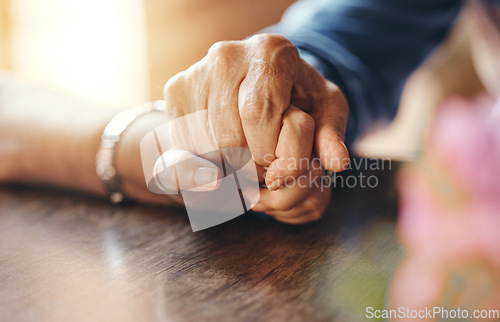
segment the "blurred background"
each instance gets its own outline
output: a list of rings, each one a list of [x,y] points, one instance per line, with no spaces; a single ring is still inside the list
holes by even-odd
[[[1,68],[9,70],[26,79],[70,93],[96,103],[116,105],[131,105],[145,100],[161,98],[163,84],[172,76],[185,69],[204,56],[211,44],[220,40],[241,39],[279,20],[282,13],[293,1],[289,0],[263,1],[225,0],[100,0],[78,1],[56,0],[0,0],[1,42],[2,53],[0,59]]]
[[[0,69],[9,71],[26,80],[67,93],[93,103],[105,105],[126,106],[152,99],[161,99],[163,85],[171,77],[202,58],[213,43],[220,40],[242,39],[279,20],[282,14],[294,1],[290,0],[116,0],[96,0],[78,1],[56,0],[0,0]],[[455,93],[468,97],[475,95],[483,89],[473,69],[468,46],[468,19],[466,11],[462,16],[450,39],[411,77],[402,100],[400,113],[391,126],[380,124],[373,130],[373,134],[361,141],[355,149],[360,156],[387,157],[406,160],[412,159],[420,154],[435,108],[443,98]]]

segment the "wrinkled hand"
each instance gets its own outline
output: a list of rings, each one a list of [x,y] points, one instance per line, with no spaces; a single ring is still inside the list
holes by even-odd
[[[329,203],[331,196],[331,185],[322,183],[322,176],[324,173],[318,158],[314,158],[310,160],[309,169],[297,178],[292,181],[288,181],[283,188],[275,191],[270,191],[266,189],[261,189],[259,202],[252,208],[255,211],[264,212],[269,215],[282,222],[292,224],[300,224],[320,219]]]
[[[228,41],[215,43],[202,60],[170,79],[165,85],[164,94],[169,116],[173,118],[181,116],[203,109],[208,109],[210,119],[219,147],[249,147],[256,163],[263,167],[268,167],[265,179],[266,185],[273,191],[283,184],[284,177],[296,177],[306,171],[300,164],[299,159],[310,159],[313,145],[316,153],[325,169],[338,172],[343,170],[348,164],[348,153],[343,141],[348,111],[347,102],[338,87],[324,78],[313,68],[301,60],[295,47],[285,38],[279,35],[261,34],[242,41]],[[282,123],[283,116],[289,109],[291,103],[300,109],[294,113],[292,122]]]
[[[206,108],[218,147],[249,147],[256,164],[266,170],[259,172],[270,191],[262,190],[260,202],[253,209],[257,211],[264,211],[282,221],[297,223],[319,218],[329,202],[329,191],[309,185],[304,187],[292,181],[303,176],[315,178],[321,176],[322,170],[312,168],[311,156],[317,155],[324,169],[339,172],[345,169],[349,163],[347,148],[343,142],[348,111],[346,100],[337,86],[324,78],[313,68],[300,58],[296,49],[287,39],[279,35],[261,34],[242,41],[228,41],[215,43],[204,58],[185,71],[176,75],[165,84],[164,93],[169,118],[174,119]]]
[[[243,195],[254,211],[264,212],[283,222],[297,224],[319,219],[323,213],[330,200],[330,187],[328,183],[321,180],[324,170],[319,160],[314,154],[312,158],[301,160],[301,166],[306,169],[298,178],[292,177],[287,179],[281,188],[273,191],[264,188],[260,188],[260,197],[253,192],[253,187],[257,187],[259,174],[253,173],[255,166],[247,167],[249,162],[253,164],[249,151],[245,148],[223,148],[219,151],[211,130],[206,112],[202,111],[175,120],[155,129],[156,137],[163,139],[160,144],[165,152],[156,161],[151,172],[156,174],[152,179],[147,181],[153,184],[149,190],[162,194],[177,194],[181,191],[191,191],[206,192],[218,189],[222,179],[221,152],[224,157],[225,170],[231,172],[238,170],[239,180],[245,180],[246,184],[241,187]],[[298,108],[292,105],[283,116],[283,129],[287,123],[294,123],[294,115],[301,112]],[[142,152],[151,150],[152,146],[147,148],[143,143],[148,142],[154,146],[158,144],[153,141],[145,139],[141,144]]]

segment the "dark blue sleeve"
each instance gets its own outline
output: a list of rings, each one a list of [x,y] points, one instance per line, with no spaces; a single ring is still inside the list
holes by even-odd
[[[403,86],[409,75],[445,37],[455,21],[462,4],[460,0],[300,0],[289,8],[279,23],[263,31],[284,34],[297,48],[302,58],[314,67],[327,78],[337,84],[346,95],[350,108],[347,129],[346,141],[350,146],[375,120],[391,120],[396,113]]]

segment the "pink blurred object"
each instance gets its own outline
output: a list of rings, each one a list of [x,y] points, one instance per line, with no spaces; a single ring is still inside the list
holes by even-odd
[[[460,254],[465,253],[465,249],[471,247],[479,251],[484,251],[491,261],[500,267],[500,118],[491,119],[494,101],[488,97],[481,97],[477,101],[469,102],[456,98],[451,99],[445,103],[439,111],[433,128],[429,153],[432,160],[423,159],[423,168],[412,174],[403,175],[400,180],[401,194],[401,208],[399,225],[404,242],[413,247],[422,248],[426,244],[432,248],[445,247],[449,251],[456,247]],[[447,239],[448,234],[461,237]],[[433,243],[440,239],[439,246]]]
[[[432,135],[431,149],[435,151],[442,160],[453,167],[453,171],[466,187],[466,191],[483,203],[493,203],[498,205],[500,201],[500,121],[498,111],[493,109],[495,102],[489,96],[482,96],[477,101],[471,102],[456,98],[448,101],[443,105],[437,116]],[[500,99],[496,105],[496,109],[500,108]]]
[[[399,182],[401,197],[400,215],[398,226],[400,237],[408,252],[407,258],[399,268],[393,279],[389,303],[391,307],[400,306],[419,308],[445,305],[480,306],[500,308],[500,102],[485,95],[473,101],[456,98],[448,99],[438,111],[431,136],[431,141],[425,154],[417,164],[407,166],[401,174]],[[465,282],[461,290],[453,283],[457,276]],[[450,293],[457,292],[458,300],[445,299]]]

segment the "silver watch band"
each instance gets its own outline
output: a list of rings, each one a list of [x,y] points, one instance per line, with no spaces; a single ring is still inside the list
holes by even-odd
[[[135,121],[139,117],[150,112],[155,111],[165,112],[165,101],[156,101],[154,102],[148,102],[128,109],[122,110],[115,115],[106,126],[101,137],[101,143],[96,155],[96,173],[103,183],[108,193],[110,201],[115,204],[120,203],[125,199],[124,195],[121,189],[121,180],[116,170],[116,162],[115,157],[119,141],[121,136],[131,123]]]

